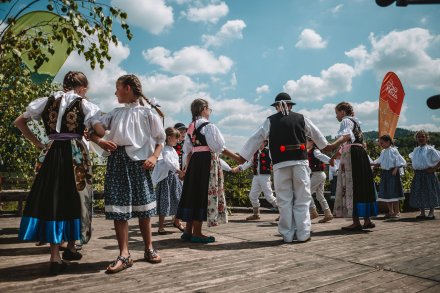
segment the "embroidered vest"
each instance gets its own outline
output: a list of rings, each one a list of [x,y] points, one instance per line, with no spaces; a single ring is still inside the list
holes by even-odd
[[[354,124],[354,126],[352,130],[355,137],[355,141],[353,143],[363,144],[364,138],[363,139],[363,134],[359,125],[356,121],[356,120],[349,117],[346,118],[350,119]]]
[[[183,146],[184,142],[183,141],[181,142],[176,144],[176,146],[174,146],[174,150],[175,149],[177,153],[179,158],[179,163],[181,171],[183,168]]]
[[[263,174],[271,174],[271,170],[272,168],[271,163],[271,159],[269,155],[269,150],[265,147],[261,152],[257,151],[254,155],[253,160],[253,173],[254,175]],[[258,166],[258,162],[260,167],[257,171]]]
[[[318,159],[314,156],[314,150],[318,148],[314,147],[312,149],[308,151],[308,156],[309,166],[312,172],[320,171],[324,171],[325,169],[325,164]]]
[[[78,134],[83,135],[85,128],[84,124],[85,116],[83,112],[81,104],[82,98],[77,98],[67,107],[62,118],[61,124],[60,133],[74,133]],[[44,109],[42,113],[42,118],[43,122],[47,135],[58,133],[56,131],[56,127],[61,98],[57,99],[56,100],[54,96],[50,96]]]
[[[208,146],[207,142],[205,137],[200,131],[203,127],[209,124],[211,122],[204,122],[191,133],[187,133],[194,147],[203,146]],[[187,131],[190,132],[190,131],[191,130]],[[195,126],[195,121],[194,124]]]

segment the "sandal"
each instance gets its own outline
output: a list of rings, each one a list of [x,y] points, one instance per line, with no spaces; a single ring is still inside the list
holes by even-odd
[[[175,222],[173,222],[173,226],[178,229],[182,232],[186,231],[185,230],[184,226],[183,226],[180,222],[178,226]]]
[[[144,252],[144,258],[146,261],[154,264],[159,263],[163,260],[161,258],[155,249],[149,249]]]
[[[366,222],[368,223],[364,223],[363,228],[364,229],[371,229],[376,227],[376,225],[372,222]]]
[[[159,231],[157,233],[160,235],[165,235],[169,233],[164,229],[162,228],[157,230]]]
[[[106,272],[108,274],[114,274],[126,269],[132,266],[133,264],[133,259],[132,261],[130,254],[128,257],[124,257],[120,255],[119,255],[115,261],[113,262],[107,267]],[[116,266],[119,260],[120,261],[123,263],[120,266],[116,267]]]

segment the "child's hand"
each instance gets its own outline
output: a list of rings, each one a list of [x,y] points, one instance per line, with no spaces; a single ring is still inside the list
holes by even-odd
[[[179,177],[179,179],[182,179],[184,177],[185,173],[183,170],[178,170],[176,171]]]
[[[108,152],[110,152],[115,151],[118,146],[114,143],[115,142],[110,141],[100,138],[97,144],[104,150]]]
[[[395,176],[396,176],[397,172],[398,172],[398,168],[394,168],[392,172],[392,175]]]
[[[240,170],[238,166],[236,167],[235,167],[231,169],[231,173],[235,174],[240,172]]]
[[[335,159],[332,157],[329,162],[329,165],[333,167],[335,166],[334,162],[335,164]]]
[[[148,158],[148,159],[144,161],[143,167],[148,170],[152,170],[155,166],[157,161],[157,157],[153,155]]]

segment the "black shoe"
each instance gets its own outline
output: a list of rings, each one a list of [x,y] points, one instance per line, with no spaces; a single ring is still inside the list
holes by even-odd
[[[434,220],[435,218],[435,216],[433,215],[430,215],[426,216],[426,219],[429,220]]]
[[[72,252],[72,251],[68,249],[64,251],[62,255],[62,258],[65,260],[73,261],[74,260],[80,260],[82,258],[82,254],[78,252]]]
[[[64,262],[59,263],[57,262],[50,262],[49,273],[50,275],[54,275],[54,276],[59,274],[64,271],[67,267],[67,264]]]
[[[371,229],[376,227],[376,226],[373,222],[369,222],[363,225],[363,229]]]
[[[421,215],[416,216],[416,219],[426,219],[426,216],[421,214]]]
[[[354,226],[349,226],[340,228],[343,230],[350,231],[361,231],[363,230],[363,226],[361,225],[358,225]]]

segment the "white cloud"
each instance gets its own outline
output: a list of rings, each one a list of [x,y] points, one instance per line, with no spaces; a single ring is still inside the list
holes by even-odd
[[[108,111],[119,105],[116,96],[114,95],[115,89],[115,84],[118,77],[128,73],[120,67],[120,63],[129,57],[130,51],[129,47],[120,42],[116,48],[112,43],[110,46],[109,53],[112,57],[111,61],[105,61],[105,66],[102,70],[98,68],[91,69],[88,62],[81,56],[76,53],[72,53],[67,60],[56,76],[55,81],[62,83],[65,74],[70,70],[81,71],[87,76],[89,83],[89,89],[87,96],[104,111]]]
[[[324,41],[320,35],[313,30],[311,29],[304,29],[301,33],[299,39],[299,40],[294,47],[306,49],[308,48],[313,49],[321,49],[326,47],[327,45],[327,41]]]
[[[341,63],[337,63],[326,70],[321,71],[321,76],[317,77],[309,75],[304,75],[298,81],[290,80],[285,83],[283,87],[284,91],[290,94],[293,100],[310,101],[322,100],[326,97],[330,97],[342,92],[349,92],[352,88],[352,80],[355,75],[355,70],[349,65]]]
[[[313,123],[319,128],[323,135],[327,136],[328,135],[335,136],[338,130],[340,125],[336,118],[334,107],[337,105],[332,103],[323,104],[322,108],[316,109],[302,109],[298,111],[306,117],[312,120]],[[376,130],[378,126],[377,124],[378,106],[378,101],[367,101],[360,103],[351,103],[353,106],[355,112],[355,116],[360,120],[361,124],[361,128],[363,131]]]
[[[259,87],[256,88],[256,92],[257,94],[268,93],[270,91],[269,86],[265,84],[266,85],[263,85]]]
[[[196,46],[191,46],[189,47],[185,47],[171,55],[171,52],[165,48],[161,47],[157,47],[141,52],[146,60],[153,64],[159,65],[163,70],[178,74],[224,74],[228,72],[233,65],[233,61],[229,58],[222,55],[218,57],[214,56],[213,52],[207,50]]]
[[[422,129],[429,132],[440,132],[440,126],[437,124],[427,123],[423,123],[425,124],[415,124],[399,126],[400,127],[411,130],[415,131],[422,130]]]
[[[167,6],[164,0],[145,0],[141,1],[135,0],[112,0],[111,5],[118,7],[127,12],[128,16],[127,21],[129,25],[132,25],[148,31],[155,35],[159,34],[167,28],[172,26],[174,21],[173,16],[173,9],[171,6]]]
[[[376,37],[372,32],[369,38],[371,45],[370,53],[365,46],[361,45],[345,53],[349,57],[353,59],[355,63],[356,74],[360,74],[365,70],[371,70],[375,72],[378,79],[383,78],[386,72],[391,71],[395,72],[401,80],[404,87],[409,86],[419,89],[427,88],[440,89],[440,59],[429,56],[427,52],[428,48],[440,46],[440,35],[432,35],[428,30],[420,28],[413,28],[403,31],[393,31],[382,37]]]
[[[276,48],[280,51],[283,51],[285,49],[284,46],[278,46],[278,48]]]
[[[243,37],[242,30],[247,26],[243,20],[228,20],[215,35],[202,35],[202,40],[204,43],[204,47],[208,47],[212,46],[217,47],[229,41],[236,39],[242,39]]]
[[[233,72],[231,77],[230,82],[231,87],[235,87],[237,84],[237,79],[236,74],[237,73]]]
[[[344,5],[342,4],[340,4],[331,9],[331,12],[334,14],[336,14],[341,11],[341,10]]]
[[[219,19],[227,15],[229,11],[229,9],[225,2],[222,2],[218,4],[211,4],[204,7],[193,7],[189,8],[186,12],[182,12],[182,15],[186,16],[189,21],[196,22],[204,22],[217,23]]]

